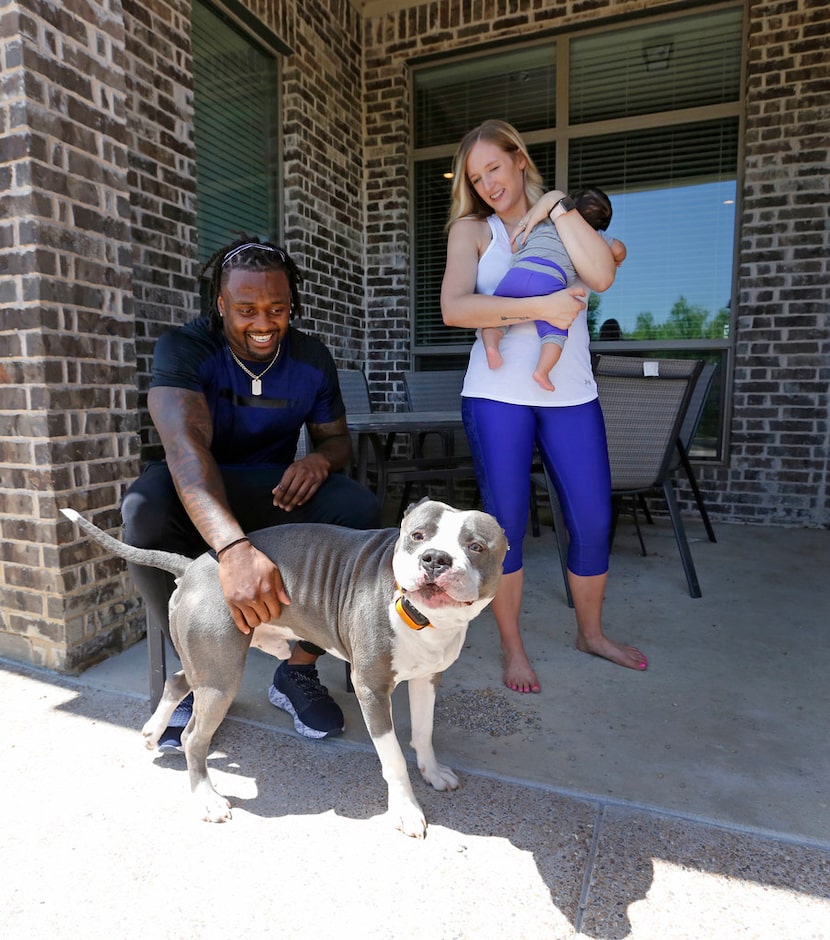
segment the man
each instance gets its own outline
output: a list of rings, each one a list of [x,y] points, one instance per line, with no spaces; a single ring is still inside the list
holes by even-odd
[[[245,238],[217,251],[204,270],[212,269],[210,314],[160,336],[155,351],[147,406],[163,443],[166,461],[151,463],[127,491],[122,506],[126,542],[142,548],[160,548],[194,557],[211,547],[217,554],[221,586],[234,621],[243,634],[279,615],[283,604],[289,603],[278,566],[250,545],[245,533],[284,522],[322,522],[364,529],[379,527],[379,506],[373,494],[340,472],[350,464],[352,448],[333,360],[325,345],[288,324],[301,313],[298,270],[284,249]],[[315,662],[323,650],[301,641],[276,671],[268,699],[291,714],[298,732],[313,739],[341,733],[344,715],[318,679]],[[148,618],[168,633],[167,605],[174,586],[170,574],[131,564],[130,571],[144,599]],[[159,744],[161,750],[181,750],[181,733],[193,710],[190,696],[178,708]],[[305,457],[295,460],[299,435],[305,425],[313,448]]]

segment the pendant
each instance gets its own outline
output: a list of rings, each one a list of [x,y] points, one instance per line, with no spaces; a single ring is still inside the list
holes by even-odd
[[[262,383],[259,377],[252,379],[251,388],[251,394],[254,396],[261,396],[262,392]]]

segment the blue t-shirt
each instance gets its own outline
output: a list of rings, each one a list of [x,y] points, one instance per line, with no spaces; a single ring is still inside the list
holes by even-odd
[[[208,317],[201,317],[162,335],[156,343],[150,387],[176,387],[204,393],[212,419],[213,436],[211,450],[218,464],[226,466],[263,465],[287,465],[293,461],[301,429],[305,423],[328,423],[343,417],[345,410],[339,388],[336,367],[329,350],[322,342],[292,327],[283,341],[278,358],[263,376],[261,397],[251,395],[251,378],[233,360],[223,332],[213,327]],[[261,374],[268,363],[241,360],[256,375]]]

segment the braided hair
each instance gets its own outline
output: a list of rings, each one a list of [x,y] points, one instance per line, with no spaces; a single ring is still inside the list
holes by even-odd
[[[282,271],[287,275],[291,299],[290,319],[302,316],[302,305],[299,290],[302,278],[296,265],[284,249],[265,241],[250,238],[243,233],[237,240],[221,248],[211,256],[202,268],[201,276],[205,276],[212,268],[210,279],[209,314],[213,328],[221,329],[221,318],[218,307],[218,300],[223,284],[223,279],[231,269],[240,269],[258,271]]]

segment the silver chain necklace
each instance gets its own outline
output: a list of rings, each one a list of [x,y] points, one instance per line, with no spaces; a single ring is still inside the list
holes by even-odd
[[[236,363],[251,379],[251,394],[254,396],[261,396],[262,392],[262,384],[261,379],[271,368],[278,359],[281,349],[281,342],[280,342],[272,359],[268,365],[258,375],[249,370],[245,365],[236,355],[229,345],[229,352]]]

